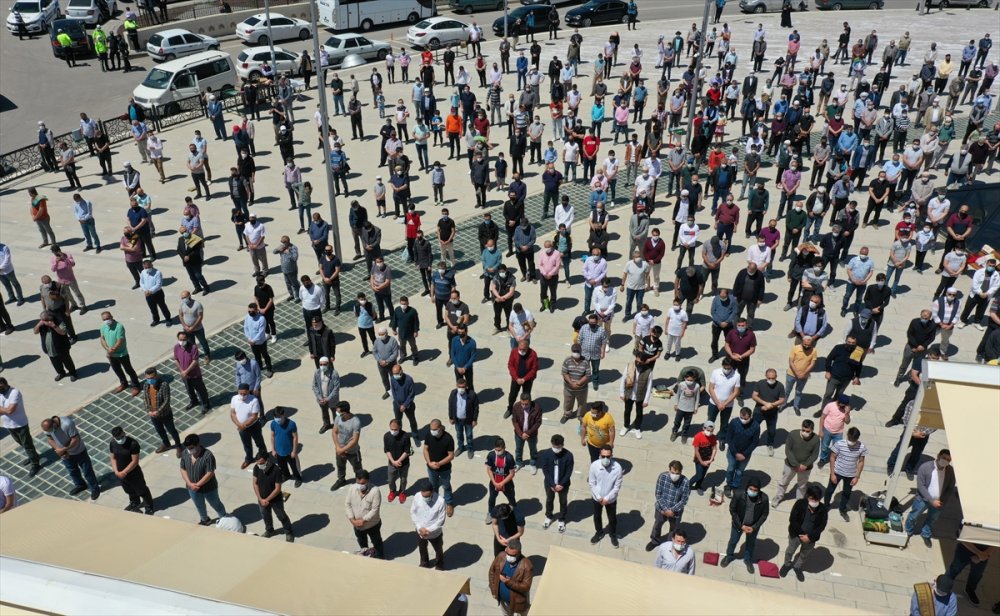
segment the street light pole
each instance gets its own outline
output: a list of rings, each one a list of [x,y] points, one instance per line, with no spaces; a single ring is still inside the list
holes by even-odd
[[[265,0],[265,12],[267,23],[268,44],[270,52],[271,65],[274,76],[277,76],[276,61],[273,42],[274,41],[271,24],[270,7],[270,0]],[[314,17],[314,24],[315,22],[315,15]]]
[[[504,0],[504,38],[506,39],[508,36],[508,28],[509,6],[509,0]]]
[[[323,164],[325,173],[330,213],[330,222],[333,238],[334,249],[337,257],[343,263],[338,215],[336,205],[333,174],[329,161],[329,125],[326,95],[325,90],[325,67],[321,65],[320,45],[317,31],[313,35],[314,63],[316,67],[317,87],[321,117],[321,137],[323,156]],[[316,0],[309,0],[312,24],[317,24]]]
[[[709,16],[709,10],[712,0],[705,0],[705,4],[701,32],[701,39],[696,60],[696,65],[691,94],[688,103],[688,111],[687,136],[689,147],[693,136],[692,132],[697,100],[699,98],[701,85],[699,78],[701,71],[706,39],[706,33]]]

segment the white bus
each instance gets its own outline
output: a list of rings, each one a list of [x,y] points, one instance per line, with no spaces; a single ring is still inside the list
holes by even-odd
[[[436,15],[436,0],[318,0],[318,19],[321,24],[335,30],[358,30],[367,32],[377,25],[396,23],[405,21],[413,25],[420,20]]]

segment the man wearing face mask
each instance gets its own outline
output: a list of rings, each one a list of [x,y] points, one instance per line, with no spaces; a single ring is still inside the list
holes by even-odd
[[[178,319],[183,331],[186,336],[196,338],[200,344],[205,356],[205,365],[210,362],[210,348],[203,324],[204,314],[204,309],[201,303],[192,298],[190,291],[185,290],[180,293],[181,302],[178,308]]]
[[[510,315],[513,305],[513,300],[516,290],[515,278],[505,264],[500,263],[497,273],[490,282],[490,293],[494,306],[494,334],[501,332],[500,317],[502,312],[507,322],[505,327],[510,328]]]
[[[654,567],[668,571],[691,575],[695,575],[696,563],[696,553],[688,544],[687,533],[682,529],[676,529],[669,536],[670,541],[665,541],[658,546]]]
[[[777,371],[769,368],[765,374],[765,379],[756,384],[752,393],[752,398],[755,403],[753,421],[759,425],[765,423],[766,429],[768,454],[773,457],[774,451],[773,445],[776,433],[776,428],[778,416],[786,401],[784,386],[777,379]]]
[[[515,445],[515,462],[518,470],[524,467],[523,453],[525,442],[529,449],[529,462],[531,475],[537,474],[537,446],[538,432],[541,426],[542,414],[540,407],[532,401],[529,391],[522,391],[519,402],[512,404],[509,412],[514,431]]]
[[[138,395],[139,391],[138,377],[131,363],[127,345],[125,329],[122,323],[116,321],[110,312],[101,313],[102,324],[100,330],[100,340],[111,367],[120,382],[114,392],[119,393],[130,387],[130,392],[132,396]]]
[[[571,451],[564,447],[564,437],[560,434],[554,434],[550,440],[551,448],[539,453],[539,463],[543,476],[543,485],[546,494],[545,517],[542,528],[547,530],[555,519],[558,523],[558,532],[563,533],[566,527],[565,518],[568,496],[568,490],[570,486],[574,467],[574,457]],[[557,494],[559,499],[559,512],[554,514],[554,502]]]
[[[948,449],[942,449],[934,461],[927,461],[921,464],[917,471],[917,494],[905,522],[905,529],[909,537],[915,534],[917,518],[926,510],[926,516],[920,532],[926,546],[931,547],[931,537],[933,526],[943,510],[944,506],[954,493],[955,487],[955,475],[951,465],[952,456]],[[911,453],[911,459],[919,459],[920,452]]]
[[[533,566],[531,560],[522,556],[520,539],[511,539],[501,551],[497,553],[489,569],[488,582],[492,596],[497,600],[503,614],[510,616],[524,616],[528,614],[530,607],[530,591],[533,579]]]
[[[259,312],[257,303],[249,303],[247,310],[248,316],[244,318],[243,331],[258,366],[263,365],[264,371],[268,378],[273,376],[272,362],[267,347],[268,339],[266,330],[267,324],[265,317]],[[259,387],[251,388],[256,391]]]
[[[741,317],[736,320],[736,327],[730,330],[725,337],[725,354],[739,374],[741,390],[746,391],[746,376],[749,370],[751,356],[756,352],[757,346],[756,336],[749,326],[746,318]],[[741,405],[744,398],[742,391],[739,399]]]
[[[255,464],[252,475],[252,485],[265,526],[265,531],[261,536],[265,538],[270,538],[276,534],[273,524],[273,515],[281,522],[287,542],[294,542],[294,536],[291,522],[285,511],[283,496],[281,490],[283,474],[281,470],[266,450],[259,450],[255,457]]]
[[[970,324],[970,317],[978,330],[984,331],[985,327],[982,323],[987,306],[1000,290],[1000,274],[997,270],[997,259],[989,259],[984,267],[977,271],[972,278],[968,299],[961,315],[961,323],[958,327],[963,328]]]
[[[285,478],[294,478],[296,488],[300,487],[303,481],[299,467],[298,450],[299,440],[296,422],[287,417],[285,406],[276,406],[273,412],[274,417],[270,424],[271,440],[271,448],[270,452]]]
[[[381,530],[382,524],[380,515],[381,495],[379,487],[372,484],[368,470],[360,469],[355,472],[355,482],[354,489],[348,491],[345,502],[346,516],[352,526],[357,541],[363,555],[371,554],[378,559],[385,559]],[[368,548],[370,539],[372,548]]]
[[[206,502],[211,505],[218,517],[222,518],[228,515],[225,507],[218,495],[218,481],[215,476],[216,466],[215,458],[211,451],[200,445],[200,437],[196,434],[190,434],[183,441],[183,450],[180,462],[180,472],[189,496],[192,500],[200,517],[199,525],[208,526],[213,521],[207,516]]]
[[[537,260],[537,270],[539,274],[541,310],[549,309],[550,313],[554,313],[557,300],[557,290],[560,266],[563,262],[563,254],[556,249],[552,240],[545,240],[543,250],[538,253]],[[565,242],[570,243],[567,237]],[[557,233],[556,240],[560,238]]]
[[[724,558],[720,562],[720,566],[727,567],[735,558],[735,550],[741,536],[745,539],[742,558],[749,573],[754,573],[753,560],[753,553],[759,531],[769,514],[769,505],[767,497],[760,489],[760,481],[755,475],[748,479],[746,491],[741,490],[731,497],[729,508],[731,519],[731,532]]]
[[[516,342],[516,347],[511,350],[508,360],[508,370],[511,380],[508,396],[507,410],[504,415],[504,419],[510,418],[519,393],[530,395],[538,370],[538,355],[530,346],[529,338],[522,338]]]
[[[784,466],[782,476],[776,487],[776,493],[770,505],[776,509],[783,499],[789,484],[794,476],[796,481],[795,490],[795,497],[801,501],[807,494],[807,484],[811,470],[819,455],[821,442],[821,438],[814,433],[814,422],[808,418],[802,421],[800,431],[790,431],[786,440]],[[820,491],[815,497],[817,501],[821,495]],[[814,486],[818,491],[820,486]]]
[[[519,542],[524,532],[525,518],[515,505],[507,504],[500,504],[492,511],[490,521],[493,532],[493,547],[495,556],[504,551],[511,541]]]
[[[788,544],[785,551],[784,563],[779,571],[780,577],[785,577],[789,571],[794,571],[797,579],[801,582],[805,579],[802,569],[804,562],[812,552],[826,527],[828,519],[828,507],[820,501],[822,494],[821,488],[815,484],[809,486],[805,491],[804,497],[799,497],[793,506],[790,514],[788,531],[789,535]]]
[[[724,492],[726,497],[732,498],[734,492],[738,492],[742,486],[744,471],[748,465],[751,457],[759,443],[760,433],[759,423],[752,419],[752,411],[747,406],[740,409],[739,417],[731,419],[727,428],[727,435],[728,447],[726,451],[727,459],[726,483]]]
[[[430,485],[436,495],[437,491],[443,488],[443,496],[447,518],[454,514],[453,494],[451,485],[452,463],[455,457],[455,443],[453,437],[446,432],[440,420],[432,419],[429,425],[429,435],[424,443],[423,456],[427,466],[427,472]],[[412,424],[411,429],[415,432],[417,427]]]
[[[601,446],[599,453],[599,459],[593,461],[590,467],[588,475],[588,483],[590,487],[593,505],[593,517],[595,529],[595,533],[590,540],[591,544],[598,544],[605,535],[609,536],[613,548],[619,548],[619,541],[617,535],[617,499],[622,485],[623,471],[621,465],[613,458],[612,443]],[[602,513],[606,509],[608,516],[608,527],[603,527]]]
[[[583,357],[581,344],[572,344],[570,355],[563,362],[561,371],[563,382],[563,414],[559,421],[562,425],[573,418],[582,418],[587,406],[588,392],[587,386],[592,376],[592,367],[590,361]]]
[[[595,391],[599,388],[599,376],[601,360],[605,358],[609,337],[609,329],[599,325],[599,318],[597,313],[589,313],[587,317],[587,324],[580,329],[577,341],[581,348],[582,357],[591,363],[590,380]]]
[[[828,507],[839,484],[843,485],[839,506],[840,515],[846,521],[850,521],[847,511],[850,497],[854,487],[858,482],[865,465],[865,459],[869,449],[860,440],[860,432],[858,428],[852,426],[847,432],[847,440],[837,440],[830,449],[830,477],[825,494],[824,502]]]
[[[683,466],[679,461],[675,460],[669,463],[668,472],[660,473],[655,486],[655,493],[654,524],[651,531],[650,540],[645,548],[648,553],[655,549],[665,541],[661,533],[664,522],[668,524],[668,534],[673,535],[681,521],[690,492],[689,481],[682,473]]]
[[[346,468],[349,461],[355,474],[362,469],[362,462],[360,448],[360,438],[361,424],[360,419],[353,415],[350,403],[346,401],[339,401],[334,408],[335,416],[332,429],[332,438],[335,451],[337,474],[337,481],[331,486],[330,491],[336,491],[349,484],[346,477]]]
[[[449,421],[455,428],[458,441],[458,447],[455,453],[456,457],[467,451],[469,460],[474,458],[474,438],[473,429],[478,424],[479,408],[479,399],[477,394],[469,389],[465,380],[460,378],[456,382],[456,386],[449,395],[448,405]]]
[[[435,549],[435,561],[434,568],[438,570],[444,570],[443,551],[443,529],[446,519],[446,508],[443,499],[439,496],[429,480],[424,479],[418,485],[419,495],[413,501],[410,514],[417,533],[418,549],[420,557],[420,568],[431,568],[428,550],[428,543]]]
[[[247,468],[254,461],[252,444],[256,445],[258,450],[267,450],[262,433],[262,407],[260,401],[250,393],[250,384],[243,383],[238,386],[238,393],[233,396],[230,405],[231,410],[230,418],[237,430],[245,452],[245,458],[240,470]]]
[[[155,368],[146,369],[142,389],[144,409],[162,443],[154,453],[161,454],[175,447],[177,457],[181,456],[181,445],[179,435],[174,423],[171,405],[170,383],[160,378]],[[206,391],[204,399],[203,414],[207,409],[208,399]],[[171,447],[168,435],[173,438],[175,445]],[[191,403],[187,410],[195,406]],[[192,402],[197,399],[192,397]]]
[[[390,320],[390,325],[399,345],[400,363],[408,358],[412,359],[414,367],[419,364],[418,350],[416,342],[420,328],[419,315],[416,309],[411,307],[407,296],[402,296],[399,301],[399,306],[393,310]],[[408,345],[412,355],[405,355]]]
[[[119,480],[123,490],[129,496],[129,504],[124,510],[132,512],[138,511],[142,507],[146,515],[152,515],[154,510],[152,497],[139,463],[140,447],[138,441],[127,435],[119,425],[111,430],[110,453],[110,463],[112,471]]]
[[[321,358],[328,357],[331,361],[335,360],[336,350],[336,341],[334,332],[329,328],[325,324],[320,316],[313,316],[310,320],[310,326],[307,332],[307,340],[310,353],[310,357],[314,360],[315,367],[319,370]]]
[[[317,369],[313,376],[312,390],[321,412],[322,418],[322,425],[318,433],[323,434],[332,428],[330,413],[330,409],[335,407],[339,404],[340,376],[334,367],[329,357],[323,356],[318,359]]]
[[[922,360],[928,349],[934,341],[939,328],[932,318],[932,313],[929,309],[925,309],[920,312],[920,316],[911,320],[906,332],[906,342],[903,348],[902,357],[893,386],[898,387],[905,379],[907,371],[913,362]]]
[[[30,467],[28,474],[29,478],[35,476],[40,469],[40,457],[36,450],[29,426],[29,422],[26,412],[22,393],[17,388],[10,386],[6,378],[0,376],[0,426],[7,430],[14,441],[22,447],[27,457],[26,465]]]
[[[796,341],[800,341],[805,335],[818,340],[823,338],[830,331],[827,313],[823,304],[822,295],[814,294],[809,297],[808,303],[800,306],[796,314],[792,332]]]
[[[69,491],[69,495],[74,496],[89,489],[92,502],[100,496],[101,490],[99,482],[94,472],[92,462],[85,445],[72,418],[55,415],[41,422],[41,428],[49,444],[56,456],[60,458],[67,473],[74,484],[74,488]]]

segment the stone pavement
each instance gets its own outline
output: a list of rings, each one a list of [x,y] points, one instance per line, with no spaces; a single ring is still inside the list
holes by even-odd
[[[457,459],[453,479],[459,508],[446,525],[447,567],[465,572],[473,579],[475,612],[492,612],[484,578],[491,542],[482,522],[486,507],[482,463],[495,435],[510,439],[510,423],[502,419],[508,378],[504,360],[510,348],[505,335],[490,336],[492,309],[479,303],[478,266],[474,227],[480,221],[465,188],[463,163],[447,166],[449,207],[460,223],[457,251],[463,269],[457,280],[475,317],[472,333],[481,348],[475,373],[484,407],[476,433],[477,459]],[[236,252],[224,190],[227,144],[212,142],[216,199],[202,204],[203,222],[210,235],[206,273],[215,291],[205,303],[213,351],[206,379],[217,409],[204,419],[181,410],[185,396],[175,383],[177,427],[201,433],[220,461],[221,497],[255,532],[262,530],[247,474],[238,470],[242,452],[228,417],[226,403],[234,388],[232,354],[243,345],[241,330],[233,322],[241,315],[253,285],[246,256]],[[880,612],[902,610],[916,581],[935,577],[951,558],[950,540],[960,513],[953,506],[938,525],[934,550],[917,543],[904,551],[863,544],[857,514],[848,525],[834,515],[802,582],[751,577],[740,568],[699,567],[699,575],[769,586]],[[74,412],[107,488],[111,486],[104,445],[111,425],[122,424],[151,452],[157,441],[135,398],[105,393],[114,383],[96,340],[99,309],[75,319],[83,334],[73,353],[85,378],[74,384],[55,384],[30,332],[38,307],[9,307],[20,332],[2,339],[7,378],[26,395],[29,416],[35,425],[50,412]],[[655,477],[675,458],[690,468],[691,447],[668,440],[665,428],[672,415],[671,404],[655,398],[649,407],[642,441],[620,436],[615,452],[628,468],[619,508],[622,549],[615,552],[606,541],[592,548],[585,474],[586,450],[574,446],[578,470],[566,534],[541,530],[541,478],[523,474],[517,481],[522,511],[529,517],[524,551],[540,555],[553,543],[647,563],[653,559],[644,551]],[[277,374],[263,387],[268,409],[278,404],[297,410],[306,485],[292,491],[288,507],[302,541],[341,550],[357,549],[341,513],[342,493],[331,494],[332,455],[328,441],[315,433],[320,422],[310,390],[312,366],[302,347],[299,306],[282,301],[278,309],[279,343],[271,346]],[[862,386],[850,389],[859,408],[854,420],[871,452],[858,491],[868,494],[884,487],[885,459],[901,431],[882,427],[903,393],[889,386],[907,323],[927,301],[938,279],[908,271],[903,276],[904,293],[890,305],[878,352],[868,361]],[[174,328],[146,328],[144,303],[128,296],[128,278],[115,251],[83,256],[79,238],[62,243],[78,258],[78,276],[89,300],[100,299],[127,326],[135,368],[160,363],[174,341]],[[379,445],[391,414],[370,358],[355,359],[360,348],[349,312],[326,320],[339,332],[338,369],[344,381],[343,399],[350,400],[364,421],[362,452],[377,485],[386,483]],[[561,388],[558,370],[568,351],[571,318],[581,306],[579,263],[575,263],[556,314],[535,314],[540,326],[532,340],[543,366],[533,392],[546,413],[539,447],[558,431],[575,444],[575,425],[558,423]],[[26,180],[1,192],[3,241],[11,245],[21,283],[27,291],[46,270],[47,252],[36,250],[23,189],[33,184],[49,195],[58,238],[75,236],[68,191],[62,191],[63,177],[54,175]],[[386,259],[394,269],[394,299],[407,293],[424,318],[421,366],[404,368],[421,384],[418,403],[420,425],[445,416],[452,375],[443,365],[444,333],[432,329],[432,304],[419,297],[419,278],[396,250]],[[141,166],[157,207],[159,266],[170,279],[167,289],[172,309],[186,283],[169,248],[177,239],[167,220],[177,220],[188,188],[181,155],[194,126],[181,126],[166,132],[168,184],[155,184],[151,167]],[[284,202],[277,157],[266,154],[269,128],[265,117],[258,130],[258,213],[274,243],[282,233],[290,234],[301,250],[300,273],[311,273],[311,254]],[[790,343],[782,335],[793,317],[780,311],[786,283],[775,278],[756,320],[761,345],[751,367],[751,378],[761,378],[765,367],[783,368]],[[196,515],[179,481],[174,455],[148,456],[143,463],[161,515],[196,521]],[[684,519],[697,552],[725,550],[727,513],[708,506],[706,497],[693,496]],[[125,207],[120,185],[103,185],[92,161],[84,160],[85,196],[94,201],[105,247],[117,238],[118,218]],[[22,497],[64,493],[68,481],[51,454],[40,476],[28,482],[9,439],[2,439],[3,473],[13,476]],[[603,387],[590,398],[607,401],[616,419],[622,417],[615,386],[628,360],[629,326],[616,319],[612,347],[603,363]],[[707,304],[702,302],[685,339],[685,363],[658,362],[656,382],[672,383],[681,366],[692,363],[708,370]],[[416,562],[412,529],[405,506],[385,503],[383,531],[390,557]],[[346,142],[353,163],[352,192],[374,214],[371,192],[378,141]],[[313,102],[297,108],[300,164],[315,187],[315,200],[326,201],[309,119]],[[777,561],[783,551],[789,500],[765,524],[755,558]],[[779,420],[778,455],[756,454],[749,468],[764,480],[766,494],[781,467],[783,438],[801,419],[786,413]],[[948,52],[981,13],[960,13],[935,22],[943,30],[941,47]],[[808,44],[808,27],[821,27],[832,39],[842,16],[810,12],[795,19]],[[868,245],[877,264],[884,262],[890,238],[883,231],[861,231],[853,248]],[[616,234],[610,252],[622,255],[629,211],[619,202],[610,228]],[[876,19],[918,32],[928,24],[909,12],[877,13]],[[955,333],[956,360],[968,361],[981,334],[970,328]],[[361,268],[348,268],[342,288],[346,299],[367,288]],[[816,412],[823,379],[815,375],[807,389],[804,417]],[[400,245],[403,226],[377,218],[388,246]],[[586,30],[583,57],[593,57],[607,28]],[[582,219],[588,191],[582,184],[565,187]],[[521,284],[521,300],[530,311],[539,308],[534,284]],[[724,267],[721,283],[729,286],[740,266],[739,249]],[[437,216],[425,197],[416,199],[429,232]],[[746,50],[753,16],[738,26],[734,41]],[[120,490],[109,490],[97,503],[119,507],[126,501]],[[526,207],[533,222],[540,217],[541,195],[533,192]],[[667,293],[646,299],[657,313],[669,306]],[[721,457],[709,475],[708,485],[719,485],[724,468]],[[351,254],[350,233],[342,214],[341,239],[347,256]],[[137,157],[128,143],[120,148],[114,164]],[[671,224],[663,206],[653,218],[667,232]],[[387,98],[409,98],[406,86],[396,83]],[[945,446],[946,434],[934,434],[926,452]],[[490,207],[498,220],[502,194],[493,192]],[[778,32],[776,15],[760,19],[771,32]],[[832,316],[835,338],[841,336],[845,320]],[[551,219],[539,222],[539,238],[551,233]],[[623,37],[626,48],[647,32],[641,30]],[[927,43],[917,38],[910,57],[919,57]],[[366,131],[379,127],[366,104]],[[611,276],[620,275],[622,260],[612,260]],[[338,117],[333,124],[345,135],[349,127]],[[425,474],[415,463],[410,484]],[[586,234],[577,224],[577,251]],[[425,178],[413,192],[426,196]],[[439,387],[430,387],[436,373],[444,377]],[[835,308],[840,289],[826,299]],[[687,28],[666,22],[662,31]],[[280,276],[271,285],[282,297]],[[819,345],[824,356],[834,340]],[[362,85],[362,98],[367,104],[371,96]],[[432,147],[431,160],[445,155]],[[211,135],[209,123],[196,126]]]

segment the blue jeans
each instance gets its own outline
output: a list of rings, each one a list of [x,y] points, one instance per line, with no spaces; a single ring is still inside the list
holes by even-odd
[[[809,379],[809,375],[799,380],[797,377],[786,374],[785,386],[786,396],[791,396],[793,389],[793,385],[795,388],[795,393],[792,404],[794,408],[800,408],[802,391],[806,385]]]
[[[636,290],[627,288],[626,291],[625,316],[628,317],[634,314],[632,310],[633,302],[634,300],[637,310],[643,303],[645,289]]]
[[[720,442],[724,442],[726,439],[730,417],[732,412],[732,407],[721,409],[721,418],[717,421],[720,411],[713,402],[709,402],[707,410],[707,419],[716,423],[718,427],[717,432],[717,437]]]
[[[745,537],[744,549],[742,558],[747,563],[753,563],[752,559],[757,537],[757,530],[749,534],[745,534],[740,527],[732,527],[730,537],[725,556],[731,558],[735,556],[735,548],[741,537]]]
[[[843,476],[839,474],[835,474],[838,480],[837,484],[829,480],[825,493],[825,503],[829,505],[838,486],[842,487],[840,499],[838,508],[841,513],[846,513],[848,510],[848,506],[853,489],[852,482],[854,477]]]
[[[456,418],[454,426],[458,447],[460,449],[466,449],[471,452],[474,449],[473,444],[473,440],[474,440],[472,423],[466,420]]]
[[[743,473],[749,462],[751,456],[747,456],[743,461],[736,460],[734,449],[730,448],[726,451],[727,460],[726,485],[735,490],[741,488],[742,484],[742,479]]]
[[[717,209],[720,199],[724,201],[728,196],[730,194],[730,190],[727,188],[717,188],[713,195],[713,199],[712,203],[711,210],[713,216],[717,213]]]
[[[80,223],[87,247],[91,247],[100,248],[101,244],[97,234],[96,224],[94,218]]]
[[[335,110],[335,115],[342,115],[346,114],[346,110],[344,104],[344,98],[342,94],[340,95],[333,95],[333,99]]]
[[[451,484],[451,470],[443,471],[433,469],[429,467],[427,469],[428,478],[434,491],[437,492],[442,486],[444,491],[444,498],[446,505],[451,505],[453,501],[453,496]]]
[[[584,306],[583,313],[586,314],[590,312],[594,287],[593,287],[585,283],[584,288]]]
[[[820,236],[820,231],[823,221],[823,216],[818,215],[808,221],[803,232],[803,238],[812,240],[817,242]]]
[[[852,311],[857,312],[859,311],[866,287],[866,284],[855,285],[849,282],[846,286],[845,293],[842,306],[842,310],[847,311],[849,307]],[[853,294],[855,297],[855,301],[853,305],[849,302]]]
[[[85,485],[92,491],[100,491],[99,483],[94,472],[91,460],[86,450],[76,455],[69,455],[61,460],[69,475],[73,482],[75,487],[81,487]]]
[[[953,559],[948,568],[946,575],[953,580],[957,577],[966,566],[970,566],[970,570],[965,588],[975,590],[982,578],[989,561],[985,560],[977,563],[972,562],[972,552],[961,543],[956,543],[955,551]]]
[[[690,482],[691,489],[700,489],[704,487],[701,484],[705,477],[710,466],[704,466],[694,461],[695,472],[693,477]]]
[[[905,267],[900,267],[898,268],[891,264],[888,264],[886,272],[886,283],[889,284],[890,279],[893,279],[891,289],[894,296],[897,292],[900,278]]]
[[[830,454],[830,449],[834,443],[843,439],[844,437],[843,433],[833,434],[827,431],[824,431],[821,442],[821,447],[819,459],[820,462],[825,463],[829,460]]]
[[[931,539],[932,527],[944,508],[934,508],[931,503],[925,500],[918,494],[915,498],[910,511],[905,520],[905,530],[907,534],[912,536],[915,532],[916,520],[925,509],[927,514],[921,529],[920,533],[923,538]]]
[[[194,504],[199,515],[200,520],[204,520],[208,519],[206,502],[211,505],[218,517],[223,517],[227,515],[226,509],[220,499],[217,489],[210,492],[193,491],[188,488],[188,493]]]

